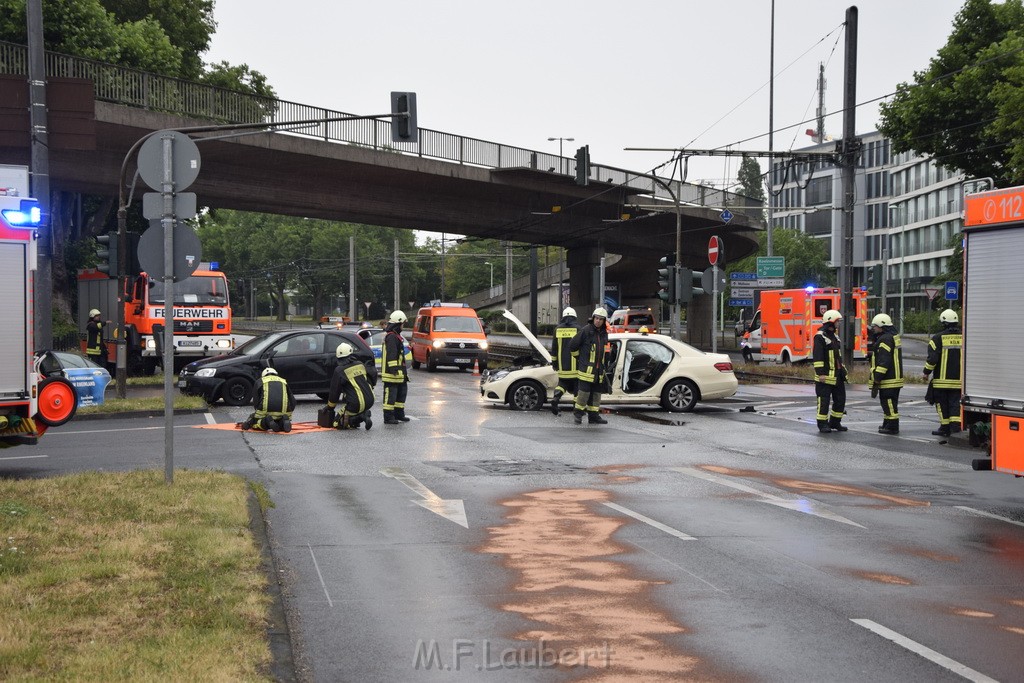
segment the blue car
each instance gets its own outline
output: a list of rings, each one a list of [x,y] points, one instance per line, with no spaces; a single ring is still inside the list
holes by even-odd
[[[40,371],[44,377],[61,376],[69,380],[75,389],[78,407],[85,407],[103,404],[105,390],[111,380],[111,375],[107,370],[86,357],[73,352],[51,351],[38,352]]]

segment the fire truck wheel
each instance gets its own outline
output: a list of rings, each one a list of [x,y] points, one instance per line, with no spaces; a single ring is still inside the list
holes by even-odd
[[[233,377],[224,382],[221,388],[221,396],[225,403],[230,406],[242,406],[248,404],[252,399],[253,386],[249,381],[241,377]]]
[[[77,408],[77,393],[72,383],[63,377],[55,376],[46,378],[39,384],[38,397],[38,412],[36,417],[44,424],[51,427],[63,425],[75,415]]]
[[[698,400],[699,390],[693,382],[687,379],[676,379],[669,382],[663,390],[661,404],[664,409],[670,412],[689,412],[693,410]]]

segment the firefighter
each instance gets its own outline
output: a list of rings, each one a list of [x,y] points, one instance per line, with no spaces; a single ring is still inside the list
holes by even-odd
[[[608,342],[607,319],[607,309],[598,306],[586,325],[582,327],[570,343],[570,352],[577,355],[577,373],[578,385],[573,414],[575,423],[581,425],[583,417],[587,415],[589,424],[607,424],[607,420],[600,415],[601,394],[605,383],[605,352]]]
[[[86,353],[88,358],[102,367],[106,367],[107,356],[102,333],[103,327],[105,323],[101,320],[101,310],[93,308],[89,312],[89,318],[87,324],[87,338]],[[106,321],[107,325],[111,321]]]
[[[332,376],[328,405],[333,408],[344,399],[343,411],[337,415],[334,426],[339,429],[356,429],[361,423],[367,431],[372,428],[371,409],[374,402],[373,390],[364,364],[357,358],[352,356],[354,349],[350,344],[343,342],[336,349],[338,363]]]
[[[560,399],[565,392],[574,397],[577,391],[577,355],[570,350],[570,345],[579,330],[576,311],[571,307],[567,307],[563,310],[561,319],[557,325],[552,339],[551,356],[551,363],[558,376],[558,384],[555,389],[551,407],[552,413],[556,416],[560,414],[559,403]]]
[[[382,345],[381,366],[381,378],[383,382],[383,404],[384,424],[397,424],[411,420],[405,414],[405,402],[408,390],[408,371],[405,359],[405,347],[402,335],[402,326],[407,320],[407,316],[400,310],[396,310],[390,315],[388,324],[385,328],[386,335]]]
[[[923,369],[924,378],[928,381],[930,373],[934,372],[930,382],[936,410],[940,420],[940,426],[931,435],[947,437],[961,431],[960,404],[962,387],[961,370],[961,360],[962,334],[957,313],[949,308],[940,313],[939,318],[943,329],[930,338],[927,359]]]
[[[845,382],[847,373],[842,361],[842,345],[837,333],[837,323],[843,319],[839,311],[831,309],[823,313],[821,326],[813,338],[812,359],[816,377],[815,391],[817,398],[817,426],[820,433],[845,432],[849,429],[840,423],[844,414],[846,398]]]
[[[899,433],[899,421],[898,404],[900,391],[904,384],[901,339],[888,314],[880,313],[871,320],[871,328],[875,335],[875,342],[871,357],[869,384],[872,393],[877,392],[883,412],[883,423],[877,431],[882,434],[894,435]]]
[[[250,429],[279,432],[290,432],[292,428],[291,419],[295,406],[295,399],[285,379],[279,376],[275,368],[267,368],[262,371],[260,384],[255,388],[253,399],[255,410],[240,426],[244,430]]]

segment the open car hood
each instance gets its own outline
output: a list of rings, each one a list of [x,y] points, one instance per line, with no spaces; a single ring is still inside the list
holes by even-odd
[[[510,310],[504,310],[502,314],[505,318],[513,322],[517,327],[521,333],[530,343],[540,356],[544,362],[550,362],[551,354],[549,350],[545,348],[524,323],[517,318]]]

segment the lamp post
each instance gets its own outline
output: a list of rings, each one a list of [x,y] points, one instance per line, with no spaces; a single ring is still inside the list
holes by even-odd
[[[484,265],[488,265],[490,268],[490,284],[489,286],[490,290],[493,290],[493,267],[494,269],[493,263],[489,262],[484,262]]]
[[[563,142],[566,141],[573,142],[575,138],[571,137],[549,137],[548,141],[559,141],[559,172],[564,174]]]

